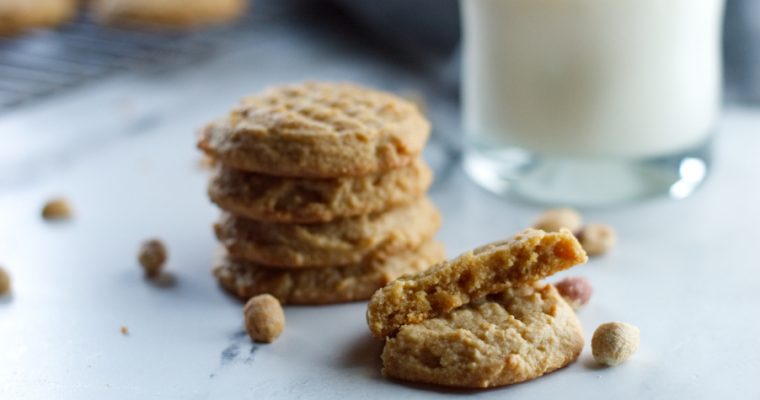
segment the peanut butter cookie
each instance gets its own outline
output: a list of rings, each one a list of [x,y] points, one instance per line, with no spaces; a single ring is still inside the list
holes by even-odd
[[[316,224],[290,224],[261,222],[224,214],[215,226],[216,235],[231,256],[274,267],[299,268],[340,266],[360,263],[367,258],[382,258],[397,253],[415,249],[434,236],[441,223],[440,213],[429,200],[423,197],[411,204],[383,212]]]
[[[422,151],[430,132],[430,125],[414,104],[391,94],[346,83],[323,83],[312,82],[271,88],[258,95],[246,98],[227,116],[208,125],[201,130],[198,147],[224,165],[235,168],[269,175],[324,178],[373,174],[410,164]]]
[[[426,320],[443,316],[457,308],[487,295],[505,290],[515,284],[533,282],[557,272],[587,261],[587,256],[573,234],[566,229],[553,233],[529,229],[509,240],[493,243],[465,253],[452,260],[441,263],[418,275],[402,277],[375,293],[368,305],[367,319],[370,330],[377,337],[382,338],[395,335],[403,325],[420,323]]]
[[[460,387],[481,388],[505,385],[532,379],[565,366],[577,358],[581,352],[584,342],[581,326],[575,314],[553,286],[540,283],[516,285],[466,305],[442,316],[425,320],[417,324],[402,326],[395,337],[388,338],[382,354],[383,375],[413,381]]]
[[[423,244],[420,248],[391,256],[385,259],[375,259],[351,266],[296,270],[274,269],[249,262],[223,257],[214,270],[214,274],[224,289],[242,300],[246,300],[258,294],[268,293],[276,297],[284,304],[325,304],[355,301],[368,299],[374,292],[402,274],[419,272],[444,259],[443,247],[439,242],[431,241]]]
[[[90,5],[96,19],[103,23],[117,25],[129,25],[151,27],[189,27],[222,23],[234,20],[241,16],[247,8],[247,0],[91,0]]]
[[[288,223],[303,223],[326,222],[338,218],[344,218],[384,211],[391,208],[408,204],[419,198],[429,187],[432,181],[432,171],[420,158],[408,166],[366,176],[325,179],[284,178],[241,171],[222,167],[214,171],[209,186],[208,192],[210,199],[221,208],[235,215],[261,221]]]

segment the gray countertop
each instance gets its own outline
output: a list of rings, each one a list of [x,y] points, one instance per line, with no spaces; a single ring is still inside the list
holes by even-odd
[[[287,307],[287,330],[274,345],[253,345],[242,332],[241,305],[221,292],[209,272],[216,244],[209,226],[218,213],[205,197],[206,174],[196,165],[200,155],[194,148],[194,130],[248,94],[273,83],[311,79],[349,80],[398,91],[410,90],[425,94],[436,133],[425,155],[437,169],[437,181],[430,194],[445,216],[440,236],[450,255],[513,233],[528,225],[541,209],[492,196],[468,181],[459,168],[455,151],[458,133],[457,108],[409,72],[349,46],[298,44],[288,33],[273,31],[253,37],[234,51],[175,73],[137,73],[125,75],[0,116],[0,264],[13,275],[13,296],[0,300],[0,399],[153,399],[417,398],[466,395],[487,398],[622,398],[757,399],[760,395],[760,347],[760,264],[755,252],[760,211],[760,111],[735,107],[725,109],[708,182],[690,198],[680,201],[657,199],[625,207],[585,212],[586,220],[610,223],[619,231],[619,245],[608,255],[561,274],[586,276],[596,288],[590,304],[578,314],[588,337],[601,321],[624,320],[642,328],[641,349],[630,361],[617,368],[599,369],[592,361],[588,345],[576,363],[540,379],[498,390],[459,392],[389,381],[380,377],[379,345],[370,337],[364,321],[365,303],[318,307]],[[174,286],[160,288],[145,281],[134,257],[140,241],[155,236],[165,239],[170,253],[168,268],[177,280]],[[68,223],[46,224],[38,216],[44,200],[61,194],[71,200],[76,216]],[[127,337],[118,332],[122,324],[130,329]]]

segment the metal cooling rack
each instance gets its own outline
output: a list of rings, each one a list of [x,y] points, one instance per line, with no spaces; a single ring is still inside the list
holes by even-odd
[[[190,32],[124,29],[98,25],[84,13],[75,20],[55,30],[41,30],[10,38],[0,37],[0,113],[18,106],[83,84],[122,71],[150,67],[177,66],[204,59],[214,52],[220,50],[227,41],[237,33],[254,25],[249,17],[231,25]]]

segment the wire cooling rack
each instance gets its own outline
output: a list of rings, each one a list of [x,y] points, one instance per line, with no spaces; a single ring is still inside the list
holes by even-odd
[[[237,33],[253,26],[249,17],[231,25],[195,31],[169,31],[146,27],[142,29],[125,29],[100,25],[83,13],[77,19],[54,30],[43,30],[28,32],[18,37],[0,37],[0,112],[31,102],[115,73],[142,68],[181,65],[206,58],[212,53],[219,50]]]

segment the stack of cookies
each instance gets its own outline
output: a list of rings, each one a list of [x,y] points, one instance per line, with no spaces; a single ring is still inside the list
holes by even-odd
[[[245,99],[225,117],[211,123],[202,130],[198,145],[214,162],[215,168],[208,189],[209,197],[224,211],[214,230],[225,251],[213,271],[223,288],[244,300],[268,292],[285,304],[324,304],[368,299],[376,290],[403,274],[419,272],[444,259],[443,248],[433,238],[441,223],[439,212],[425,195],[432,181],[432,172],[419,156],[429,136],[430,124],[413,104],[390,94],[348,84],[307,83],[272,88],[260,94]]]

